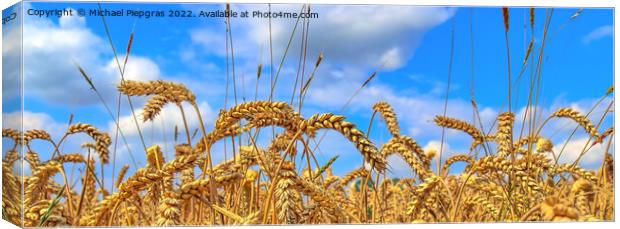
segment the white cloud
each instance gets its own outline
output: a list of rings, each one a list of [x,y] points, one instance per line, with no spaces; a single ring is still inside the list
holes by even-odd
[[[22,111],[15,111],[17,112],[3,113],[2,118],[2,124],[3,128],[9,128],[18,130],[22,130],[21,126],[23,123],[23,130],[27,130],[38,129],[49,131],[56,131],[52,133],[63,133],[65,128],[62,124],[56,122],[52,117],[45,113],[32,112],[28,111],[20,112]]]
[[[606,25],[596,28],[582,38],[582,43],[587,44],[591,43],[591,42],[605,37],[612,36],[614,31],[613,25]]]
[[[452,142],[448,141],[444,141],[443,146],[441,145],[441,141],[439,140],[433,140],[428,142],[421,148],[423,148],[425,152],[427,152],[431,150],[435,150],[436,152],[431,164],[431,168],[434,169],[436,168],[436,164],[439,157],[440,148],[442,153],[441,158],[441,162],[442,164],[449,158],[456,155],[463,154],[467,154],[469,149],[468,148],[470,147],[468,147],[461,149],[457,149],[451,146]]]
[[[387,160],[389,167],[388,173],[390,177],[413,177],[413,172],[411,168],[404,160],[401,156],[394,154],[388,157]],[[437,158],[439,157],[439,153],[441,146],[441,142],[433,140],[426,143],[427,144],[422,147],[426,153],[430,150],[436,150],[437,152],[431,162],[430,168],[434,171],[436,168]],[[448,142],[444,142],[443,147],[442,160],[442,164],[449,157],[458,154],[465,153],[465,151],[453,149]]]
[[[403,66],[405,61],[404,58],[401,53],[400,49],[395,47],[390,49],[383,53],[379,59],[379,62],[383,64],[386,69],[396,69]]]
[[[149,58],[142,57],[130,55],[126,68],[124,75],[124,80],[133,80],[142,81],[157,80],[161,75],[158,65]],[[105,66],[105,72],[110,76],[118,75],[119,73],[118,67],[115,60],[109,60]],[[120,77],[114,77],[111,83],[115,83],[120,82]]]
[[[589,169],[596,168],[600,167],[606,149],[607,141],[603,144],[598,144],[590,148],[591,143],[592,144],[593,140],[587,141],[590,139],[588,137],[584,137],[570,140],[567,145],[565,140],[553,146],[553,152],[555,152],[556,156],[559,156],[559,164],[570,163],[574,163],[574,162],[584,150],[584,145],[585,147],[587,143],[586,151],[581,158],[579,165]],[[612,146],[610,150],[612,154],[614,149]],[[554,156],[549,155],[550,159]],[[566,146],[562,152],[565,143]],[[562,154],[560,156],[560,151]]]
[[[183,118],[178,107],[173,104],[167,104],[153,121],[143,122],[141,116],[142,108],[137,108],[135,111],[140,127],[146,142],[149,145],[155,142],[162,142],[165,134],[168,141],[172,142],[174,134],[174,129],[177,125],[179,133],[179,141],[184,141],[186,137],[183,121]],[[138,139],[138,132],[132,114],[128,113],[119,119],[119,125],[124,135],[128,138]],[[190,135],[193,134],[194,130],[199,127],[199,122],[198,117],[193,107],[185,103],[183,106],[190,131]],[[215,111],[205,102],[203,102],[198,104],[206,128],[208,129],[217,115]],[[113,122],[108,122],[108,130],[113,134],[116,130],[116,124]],[[201,136],[200,131],[197,136]]]
[[[434,140],[433,141],[429,141],[423,148],[425,152],[430,152],[428,151],[433,150],[437,152],[437,153],[434,158],[435,160],[439,157],[439,153],[441,150],[442,154],[442,159],[444,159],[450,156],[451,155],[458,154],[450,147],[449,143],[448,143],[444,141],[443,146],[441,142],[442,141],[438,141]]]
[[[308,56],[317,56],[319,51],[323,51],[327,59],[338,64],[349,64],[353,66],[374,67],[379,67],[386,61],[405,63],[412,55],[427,31],[451,18],[455,14],[455,9],[436,7],[410,7],[388,6],[350,6],[340,6],[312,7],[312,11],[319,13],[320,18],[310,22],[310,43],[308,49],[314,51]],[[268,33],[255,33],[263,44],[268,44]],[[281,43],[288,40],[288,32],[279,38]],[[277,26],[291,27],[290,23],[278,23]],[[399,57],[398,60],[382,59],[390,57]],[[401,67],[396,64],[392,64],[394,68]],[[280,29],[287,31],[291,29]]]
[[[405,161],[401,156],[394,154],[391,155],[387,157],[388,168],[387,173],[389,177],[412,177],[414,173],[413,172],[410,166]]]
[[[313,86],[320,87],[341,80],[345,82],[361,82],[370,74],[368,70],[375,70],[383,66],[382,70],[394,70],[403,66],[411,59],[426,33],[433,28],[451,18],[456,12],[456,8],[432,7],[413,7],[357,5],[318,6],[310,8],[321,16],[316,19],[311,19],[309,27],[306,75],[311,71],[311,67],[321,51],[325,57],[317,73]],[[234,18],[231,23],[232,28],[236,70],[253,76],[259,63],[263,63],[263,71],[268,71],[271,51],[273,53],[274,67],[278,67],[283,56],[296,22],[294,19],[271,19],[271,39],[269,20]],[[225,24],[221,23],[197,28],[189,33],[193,46],[181,48],[179,57],[214,56],[222,57],[226,56]],[[302,21],[300,20],[291,44],[277,85],[292,85],[295,78],[301,45]],[[283,4],[273,5],[271,11],[299,12],[303,5]],[[231,5],[232,10],[260,10],[267,11],[267,5],[244,5]],[[274,46],[270,51],[270,41]],[[276,93],[280,94],[280,87]]]
[[[59,21],[59,23],[60,27],[67,28],[77,28],[82,27],[84,26],[86,21],[85,17],[60,17],[58,21]]]
[[[24,97],[35,97],[44,101],[59,104],[85,105],[99,102],[97,97],[92,91],[77,69],[75,64],[79,64],[92,79],[97,88],[106,100],[113,98],[116,93],[116,84],[120,81],[120,76],[116,62],[112,57],[109,45],[106,41],[92,32],[90,28],[86,27],[86,19],[81,17],[61,17],[57,24],[50,20],[35,18],[28,18],[24,24],[24,33],[29,35],[23,37],[24,73]],[[126,68],[127,74],[127,79],[134,79],[143,80],[160,78],[161,74],[156,63],[149,58],[131,55]],[[121,64],[125,55],[121,52],[119,56]]]

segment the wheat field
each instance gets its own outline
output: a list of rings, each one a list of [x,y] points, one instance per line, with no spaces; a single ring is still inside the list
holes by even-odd
[[[235,106],[219,114],[213,130],[205,135],[196,145],[182,144],[175,146],[174,158],[165,159],[159,146],[154,145],[147,149],[147,166],[130,175],[121,172],[116,180],[117,192],[111,193],[97,185],[93,159],[79,154],[61,154],[57,144],[45,130],[28,130],[22,136],[17,130],[3,129],[3,137],[14,139],[15,145],[3,159],[3,217],[16,224],[20,219],[20,202],[24,202],[24,226],[59,226],[63,225],[104,226],[271,224],[390,223],[532,221],[588,221],[613,220],[613,158],[608,154],[599,170],[589,171],[572,164],[557,164],[548,157],[554,143],[542,136],[528,136],[512,141],[514,113],[501,113],[498,117],[498,131],[488,136],[466,121],[437,115],[434,122],[439,126],[462,131],[472,137],[472,148],[493,141],[497,143],[494,155],[476,158],[466,154],[452,156],[444,161],[439,172],[432,171],[430,165],[436,151],[424,151],[415,140],[400,133],[397,116],[387,102],[376,103],[373,108],[385,121],[392,138],[382,146],[375,146],[355,124],[346,121],[346,117],[329,113],[317,114],[307,118],[302,117],[285,102],[253,101]],[[358,168],[341,177],[331,174],[331,161],[319,167],[301,168],[294,163],[298,145],[304,145],[306,137],[313,137],[320,128],[335,131],[346,137],[370,166]],[[161,81],[144,82],[126,81],[117,87],[124,94],[134,96],[152,96],[144,108],[144,120],[154,117],[166,103],[195,103],[195,96],[181,84]],[[234,158],[214,165],[210,160],[210,146],[223,139],[247,134],[270,125],[284,128],[267,148],[259,148],[254,144],[240,145]],[[108,163],[110,136],[88,124],[77,123],[70,126],[62,138],[82,132],[93,138],[93,142],[85,142],[83,146],[91,149],[101,163]],[[28,151],[24,158],[32,170],[32,175],[21,177],[13,173],[11,167],[19,159],[16,148],[19,144],[28,147],[32,140],[48,141],[55,147],[52,159],[42,162],[36,152]],[[600,134],[589,119],[571,108],[561,108],[548,118],[567,118],[576,122],[592,136],[593,144],[600,144],[613,133],[613,126]],[[83,187],[79,191],[54,182],[49,178],[64,171],[62,165],[67,163],[81,163],[87,168],[82,178]],[[399,154],[415,173],[415,177],[396,180],[384,176],[386,157],[392,154]],[[451,164],[459,161],[467,163],[466,169],[460,174],[448,174]],[[195,167],[200,169],[200,174],[194,174]],[[25,196],[15,195],[22,189]],[[301,152],[308,153],[306,146]]]
[[[115,179],[113,191],[103,185],[101,174],[96,171],[97,166],[110,166],[110,147],[113,135],[87,123],[70,123],[61,139],[53,139],[46,130],[33,129],[23,131],[4,128],[1,135],[14,143],[2,159],[2,217],[9,222],[29,227],[84,226],[254,225],[261,224],[379,224],[463,222],[610,221],[614,220],[614,191],[613,126],[606,127],[571,107],[558,109],[537,122],[537,126],[524,133],[516,123],[515,111],[501,112],[496,118],[497,128],[485,132],[475,124],[446,115],[437,115],[432,121],[440,129],[455,130],[471,139],[470,151],[441,159],[434,169],[432,165],[439,152],[422,148],[414,138],[401,133],[398,118],[408,114],[397,114],[389,103],[380,100],[372,106],[373,116],[385,123],[390,139],[379,145],[368,136],[367,123],[351,123],[345,116],[331,113],[318,113],[304,118],[290,102],[259,100],[244,102],[220,111],[211,130],[206,130],[195,94],[181,83],[160,80],[150,81],[121,80],[117,86],[118,91],[129,98],[148,97],[141,114],[133,116],[145,122],[155,119],[165,106],[177,106],[183,118],[195,114],[200,120],[199,140],[192,142],[188,126],[178,128],[185,133],[172,152],[165,153],[160,145],[150,145],[142,152],[146,157],[146,166],[128,174],[129,165],[124,165]],[[591,170],[582,168],[579,163],[561,163],[553,149],[556,143],[541,134],[547,122],[556,119],[570,120],[589,136],[589,141],[581,156],[586,155],[593,146],[603,145],[606,150],[601,167]],[[340,134],[354,146],[364,163],[342,176],[333,175],[331,168],[337,156],[322,164],[317,163],[309,141],[320,138],[324,130]],[[404,178],[391,178],[386,172],[391,166],[386,158],[398,154],[406,163],[414,176]],[[62,152],[64,140],[79,134],[88,135],[92,140],[81,145],[87,154]],[[236,146],[232,149],[233,157],[218,163],[213,162],[213,155],[222,153],[211,148],[220,141],[233,141]],[[82,168],[78,186],[68,182],[66,167],[70,163]],[[272,133],[274,127],[279,127],[266,147],[255,143],[258,134]],[[49,142],[48,152],[36,153],[29,145],[34,141]],[[15,173],[15,165],[23,162],[29,165],[30,175]],[[449,172],[456,162],[466,164],[460,173]],[[312,79],[308,79],[298,97],[302,101]],[[96,89],[83,69],[78,68],[91,88]],[[613,93],[612,86],[601,99],[608,99]],[[474,156],[473,151],[484,151],[486,155]],[[194,110],[184,110],[182,104],[189,104]],[[322,57],[318,57],[314,67],[320,66]],[[300,166],[299,159],[309,162]],[[52,155],[44,159],[39,155]]]

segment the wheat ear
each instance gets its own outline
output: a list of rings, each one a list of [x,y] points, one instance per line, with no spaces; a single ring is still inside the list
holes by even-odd
[[[383,118],[385,121],[388,128],[388,129],[393,136],[397,136],[400,135],[400,128],[397,120],[396,115],[392,107],[386,102],[381,101],[373,105],[373,110],[380,113],[380,114]]]
[[[472,137],[475,143],[481,143],[482,141],[483,133],[472,125],[464,121],[453,118],[441,116],[436,116],[434,120],[435,123],[439,126],[462,131],[466,133]]]
[[[596,129],[590,120],[583,115],[579,112],[572,108],[568,107],[566,108],[561,108],[554,112],[551,116],[552,117],[558,117],[567,118],[571,119],[576,122],[588,133],[592,136],[597,138],[599,134],[598,134]]]
[[[316,114],[304,121],[300,125],[299,130],[305,132],[310,136],[314,136],[315,131],[319,129],[327,128],[335,130],[344,135],[348,139],[355,144],[359,152],[364,156],[365,160],[379,171],[384,171],[386,168],[386,160],[379,154],[377,149],[370,140],[366,137],[364,133],[358,129],[356,127],[353,123],[345,121],[343,116],[336,115],[329,113],[324,114]]]

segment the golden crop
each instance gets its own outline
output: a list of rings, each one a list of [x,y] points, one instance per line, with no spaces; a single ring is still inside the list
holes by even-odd
[[[486,135],[470,123],[449,117],[437,116],[434,121],[439,126],[462,131],[472,137],[472,148],[481,147],[493,140],[498,144],[492,155],[476,158],[470,154],[460,154],[445,159],[437,172],[430,168],[436,152],[426,152],[410,137],[400,134],[396,114],[387,102],[379,102],[372,107],[385,121],[392,138],[377,148],[365,134],[343,116],[326,113],[304,118],[285,102],[253,101],[240,104],[220,113],[213,129],[194,145],[189,142],[177,145],[174,158],[165,159],[159,146],[155,145],[146,150],[147,165],[126,178],[127,165],[123,167],[117,179],[115,192],[110,194],[94,171],[95,162],[90,154],[87,158],[80,154],[62,154],[58,145],[45,130],[28,130],[23,135],[13,129],[3,129],[3,137],[13,139],[15,145],[3,159],[3,217],[14,223],[20,222],[22,200],[25,226],[59,226],[63,225],[108,226],[185,225],[379,223],[537,221],[572,221],[613,220],[613,158],[608,154],[599,170],[589,171],[572,164],[558,164],[552,152],[553,143],[543,136],[526,136],[513,141],[514,113],[506,112],[498,115],[498,133]],[[368,166],[356,169],[341,177],[333,175],[330,167],[333,160],[324,165],[302,167],[294,163],[297,156],[313,161],[313,153],[307,143],[320,128],[339,132],[356,147]],[[131,96],[154,95],[145,106],[145,121],[154,118],[165,103],[172,102],[178,105],[185,101],[195,105],[193,94],[181,84],[160,81],[146,82],[127,81],[118,87],[121,92]],[[245,143],[239,142],[233,158],[211,166],[211,145],[224,139],[242,135],[255,136],[258,130],[270,126],[280,126],[285,130],[276,136],[268,147],[260,148],[251,140]],[[89,124],[78,123],[69,126],[63,138],[82,132],[95,140],[82,145],[97,154],[102,166],[108,163],[110,137]],[[600,144],[614,132],[612,127],[600,135],[587,117],[570,108],[562,108],[550,116],[573,119],[595,140],[592,144]],[[68,163],[83,164],[85,172],[81,175],[81,190],[74,189],[71,185],[54,183],[52,177],[60,172],[65,179],[64,165]],[[414,177],[398,179],[387,178],[385,171],[389,166],[386,159],[391,154],[401,155],[414,173]],[[28,177],[13,174],[13,165],[20,160],[16,150],[22,143],[28,151],[24,157],[32,172]],[[38,154],[30,149],[29,143],[36,139],[51,142],[51,159],[41,162]],[[461,174],[449,173],[450,166],[459,160],[468,164]],[[24,196],[14,195],[24,189]]]
[[[110,187],[104,187],[104,167],[109,165],[111,136],[89,124],[78,123],[69,125],[64,135],[57,141],[44,130],[28,130],[23,133],[12,129],[2,129],[2,136],[12,140],[14,144],[2,159],[2,218],[26,227],[45,226],[155,226],[192,225],[315,224],[383,224],[392,223],[580,221],[614,221],[614,192],[613,125],[600,133],[602,119],[595,125],[587,116],[572,108],[561,108],[539,122],[542,115],[538,109],[539,81],[530,77],[529,93],[523,122],[528,128],[516,126],[516,115],[512,110],[510,64],[508,63],[507,111],[499,114],[491,130],[483,130],[481,123],[471,123],[448,116],[445,112],[432,120],[439,128],[455,130],[471,137],[470,151],[443,158],[441,150],[425,150],[411,136],[402,135],[396,113],[388,102],[377,102],[367,130],[358,127],[344,116],[330,113],[320,113],[303,118],[301,111],[316,70],[324,57],[320,53],[308,78],[296,79],[291,102],[273,101],[273,93],[277,79],[271,83],[269,100],[257,100],[258,82],[254,99],[220,111],[211,131],[207,132],[194,93],[180,83],[159,80],[144,82],[125,80],[118,59],[121,81],[117,88],[128,100],[133,112],[132,97],[149,96],[141,115],[144,122],[153,121],[166,105],[173,104],[178,108],[183,121],[186,140],[179,140],[173,152],[164,153],[159,145],[146,146],[140,133],[147,165],[129,174],[130,165],[124,165]],[[343,136],[360,153],[361,165],[341,176],[333,175],[331,167],[337,157],[331,158],[326,164],[319,164],[314,154],[322,138],[316,141],[319,130],[333,131]],[[550,119],[573,120],[590,138],[575,163],[561,164],[550,136],[541,136],[541,130]],[[605,149],[601,166],[593,171],[580,167],[579,161],[594,145],[603,145]],[[377,113],[385,123],[390,137],[383,145],[375,145],[369,135],[373,119]],[[392,155],[399,155],[414,174],[405,178],[388,177],[391,166],[387,158]],[[93,140],[81,145],[88,154],[62,152],[65,139],[77,134],[85,134]],[[182,103],[188,103],[199,120],[199,140],[193,142]],[[65,170],[68,163],[79,168],[79,185],[71,182]],[[502,12],[509,63],[510,55],[508,42],[509,8],[503,8]],[[29,146],[34,140],[46,141],[51,146],[41,153],[36,152]],[[528,60],[534,66],[533,34],[523,61],[523,70]],[[78,70],[114,118],[95,86],[80,66]],[[214,151],[211,146],[222,141],[230,142],[233,147],[227,152]],[[258,146],[255,141],[267,132],[272,135],[267,146]],[[213,162],[212,154],[225,155],[231,152],[234,156],[218,163]],[[18,163],[28,163],[29,176],[15,171]],[[467,164],[461,173],[449,172],[456,162]],[[547,14],[542,45],[539,49],[541,59],[550,18]],[[124,62],[127,63],[133,37],[131,33]],[[375,71],[362,85],[355,95],[377,75]],[[530,27],[534,27],[534,8],[530,12]],[[257,81],[261,76],[262,64],[258,64]],[[599,103],[614,91],[612,86]],[[102,171],[97,174],[95,156]],[[292,107],[297,95],[299,108]],[[472,108],[478,109],[472,94]],[[139,126],[137,116],[132,113],[135,123]],[[174,126],[175,142],[179,133]],[[609,113],[613,99],[605,112]],[[60,184],[54,176],[62,178]]]

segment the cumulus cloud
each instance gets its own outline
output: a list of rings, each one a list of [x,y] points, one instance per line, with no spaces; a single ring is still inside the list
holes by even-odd
[[[25,93],[25,97],[35,97],[44,101],[59,104],[85,105],[99,102],[96,96],[90,89],[76,68],[75,64],[79,64],[92,79],[100,93],[109,99],[116,94],[115,85],[121,78],[115,61],[113,61],[109,45],[86,26],[86,17],[61,17],[57,24],[50,20],[37,18],[29,18],[25,21],[23,30],[28,36],[23,36],[24,73],[23,71]],[[127,68],[127,79],[143,80],[156,79],[162,77],[157,64],[149,58],[137,56],[130,56]],[[84,96],[75,96],[77,93]],[[120,53],[121,58],[125,55]]]
[[[591,140],[587,137],[582,137],[580,138],[571,140],[567,143],[564,141],[557,144],[553,147],[553,152],[555,152],[556,156],[559,156],[558,162],[562,164],[567,163],[573,163],[581,154],[580,162],[579,164],[584,167],[589,169],[596,168],[600,167],[601,163],[604,158],[604,154],[610,152],[613,154],[614,149],[612,146],[609,152],[607,152],[606,149],[607,141],[605,141],[605,144],[598,144],[590,148],[593,140]],[[549,155],[550,159],[554,156]],[[564,147],[565,143],[567,145]]]
[[[23,124],[23,130],[39,129],[49,131],[56,131],[52,133],[63,133],[64,128],[61,124],[56,122],[50,115],[44,113],[25,111],[23,113],[20,111],[14,111],[16,112],[3,113],[2,118],[2,124],[3,128],[9,128],[19,130],[21,130]]]
[[[389,166],[387,170],[387,173],[389,177],[412,177],[414,173],[411,168],[405,161],[401,156],[394,154],[389,156],[386,159]]]
[[[409,7],[387,6],[365,6],[324,6],[313,7],[312,10],[319,13],[320,18],[310,22],[309,41],[310,39],[308,50],[314,50],[309,56],[317,56],[318,52],[323,51],[327,59],[335,63],[356,66],[363,66],[373,68],[386,64],[386,68],[395,69],[403,66],[413,54],[427,31],[451,18],[455,14],[455,9],[435,7]],[[264,44],[268,44],[268,33],[254,33],[258,41]],[[285,26],[281,29],[288,32],[286,28],[290,28],[290,23],[278,23],[278,27]],[[284,36],[280,36],[280,42],[284,43],[288,37],[287,32]],[[262,32],[269,31],[262,28]]]
[[[613,25],[605,25],[594,29],[592,31],[582,38],[582,42],[585,44],[588,44],[594,41],[605,37],[612,36],[614,31]]]
[[[153,121],[143,122],[141,116],[142,108],[137,108],[135,111],[143,136],[147,145],[147,147],[157,142],[173,142],[174,136],[174,129],[177,125],[179,134],[179,141],[183,141],[186,139],[184,127],[183,118],[177,106],[172,104],[167,104]],[[118,122],[122,132],[127,138],[134,139],[138,144],[139,134],[132,115],[129,111],[127,115],[121,116]],[[202,102],[198,105],[206,128],[210,127],[217,114],[210,106],[207,102]],[[187,123],[190,130],[190,135],[192,135],[196,128],[200,128],[198,117],[194,111],[194,108],[187,104],[184,104],[183,107],[185,111]],[[113,122],[108,122],[108,130],[112,133],[116,133],[116,124]],[[199,132],[197,138],[203,134]],[[169,145],[171,150],[172,145]]]
[[[448,157],[455,154],[459,153],[454,150],[453,150],[449,143],[445,142],[444,142],[442,146],[441,141],[432,140],[434,141],[431,141],[427,142],[427,144],[422,147],[426,153],[427,152],[433,150],[437,152],[436,156],[435,154],[435,159],[439,157],[439,153],[441,149],[442,154],[442,157]]]
[[[395,69],[400,67],[403,66],[405,61],[400,49],[398,48],[391,48],[382,54],[378,61],[383,64],[385,64],[383,66],[388,69]]]
[[[403,66],[411,59],[426,33],[431,29],[451,18],[455,14],[456,8],[432,7],[413,7],[357,5],[327,6],[312,6],[311,11],[319,14],[319,18],[311,19],[309,25],[307,55],[309,67],[322,52],[325,58],[317,74],[315,85],[322,86],[339,79],[349,82],[362,80],[369,75],[368,70],[380,68],[387,70],[397,69]],[[283,56],[296,23],[295,19],[272,19],[270,27],[268,19],[245,18],[236,18],[231,21],[236,63],[238,71],[256,72],[256,64],[262,63],[265,71],[269,66],[270,55],[273,51],[273,60],[277,68]],[[197,55],[224,57],[226,52],[225,24],[221,23],[197,28],[189,33],[193,44],[180,51],[179,55],[186,58]],[[283,79],[295,78],[296,69],[301,46],[302,21],[300,21],[293,36],[282,71],[289,70],[290,74],[281,73]],[[299,12],[303,5],[284,4],[272,6],[272,11]],[[267,5],[232,5],[233,11],[257,10],[268,11]],[[272,43],[273,49],[269,50]]]

